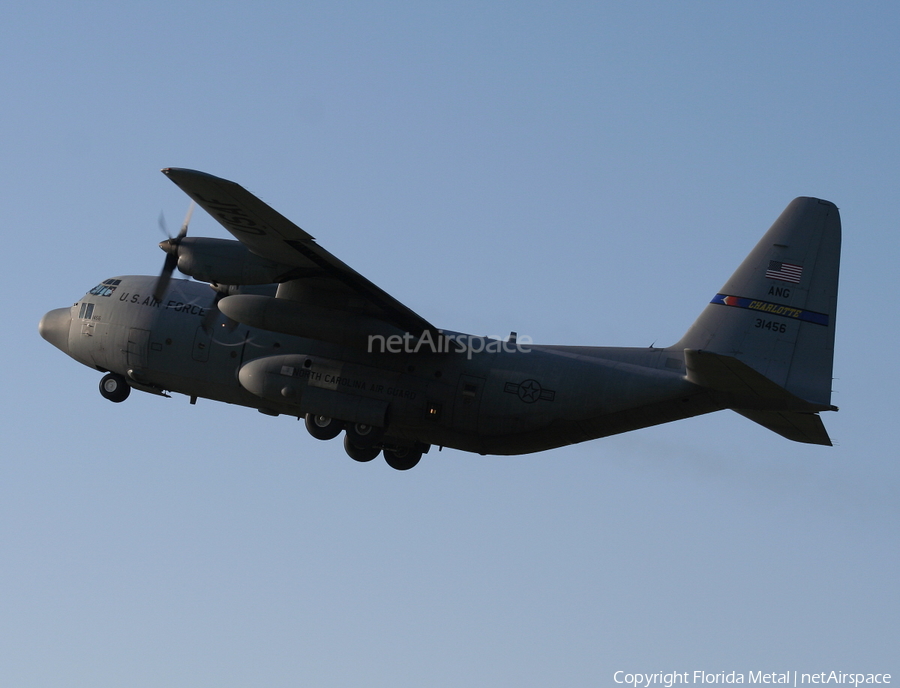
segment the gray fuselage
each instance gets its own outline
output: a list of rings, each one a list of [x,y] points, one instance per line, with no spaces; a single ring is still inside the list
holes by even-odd
[[[320,412],[348,422],[368,422],[384,426],[386,436],[399,443],[445,446],[484,454],[517,454],[539,451],[721,409],[701,388],[686,380],[683,353],[677,349],[541,346],[448,333],[453,343],[373,341],[366,349],[281,334],[234,323],[218,313],[212,325],[207,315],[216,294],[205,284],[174,279],[161,302],[153,299],[154,276],[127,276],[104,281],[70,308],[49,312],[40,325],[43,336],[78,361],[97,370],[122,374],[135,389],[156,393],[172,392],[255,408],[266,414],[298,416]]]

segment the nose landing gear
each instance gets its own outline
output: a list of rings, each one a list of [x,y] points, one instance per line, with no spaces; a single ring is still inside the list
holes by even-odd
[[[127,399],[131,391],[131,387],[123,376],[115,373],[108,373],[100,381],[99,389],[102,396],[106,399],[115,403],[120,403]]]

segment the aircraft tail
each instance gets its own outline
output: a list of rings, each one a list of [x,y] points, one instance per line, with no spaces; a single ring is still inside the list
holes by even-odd
[[[841,235],[841,222],[836,205],[813,197],[793,200],[673,349],[684,351],[688,379],[714,392],[724,405],[784,436],[797,441],[831,445],[817,412],[836,409],[830,404]]]

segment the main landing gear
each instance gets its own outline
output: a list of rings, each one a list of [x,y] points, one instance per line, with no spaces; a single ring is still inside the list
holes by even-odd
[[[108,373],[101,379],[99,387],[100,392],[103,397],[115,403],[119,403],[127,399],[131,391],[131,387],[123,376],[115,373]]]
[[[329,440],[335,438],[344,428],[344,423],[336,419],[321,415],[317,415],[309,413],[305,418],[306,428],[313,437],[320,440]]]
[[[423,451],[417,447],[411,446],[393,447],[382,444],[384,429],[361,423],[351,424],[325,416],[310,413],[305,416],[306,427],[312,436],[321,440],[333,439],[343,430],[345,430],[344,449],[353,460],[360,462],[370,462],[382,453],[387,464],[396,470],[404,471],[413,468],[421,458]]]
[[[404,471],[415,467],[421,458],[423,452],[413,447],[405,447],[397,449],[391,449],[385,448],[383,451],[385,460],[390,467],[396,470]]]
[[[353,443],[349,434],[346,434],[344,441],[344,448],[347,454],[354,460],[360,462],[368,462],[376,458],[381,451],[379,447],[373,446],[365,447],[361,447]]]

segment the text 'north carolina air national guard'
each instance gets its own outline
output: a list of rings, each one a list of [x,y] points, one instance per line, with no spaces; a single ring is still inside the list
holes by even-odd
[[[333,439],[343,432],[345,451],[356,461],[370,461],[380,454],[397,470],[411,469],[433,445],[480,453],[509,455],[536,452],[729,408],[790,440],[830,446],[831,442],[818,413],[832,410],[831,391],[841,233],[838,207],[827,201],[806,197],[793,200],[678,342],[663,349],[536,345],[525,337],[487,338],[437,328],[321,247],[312,236],[235,183],[194,170],[167,168],[162,172],[233,235],[235,240],[188,237],[189,214],[177,235],[159,244],[166,254],[163,272],[157,276],[120,276],[102,281],[70,307],[50,310],[39,323],[40,335],[74,359],[101,372],[100,393],[113,402],[125,401],[132,389],[164,396],[172,392],[255,408],[266,415],[304,417],[308,431],[318,439]],[[194,280],[172,279],[175,268]]]

